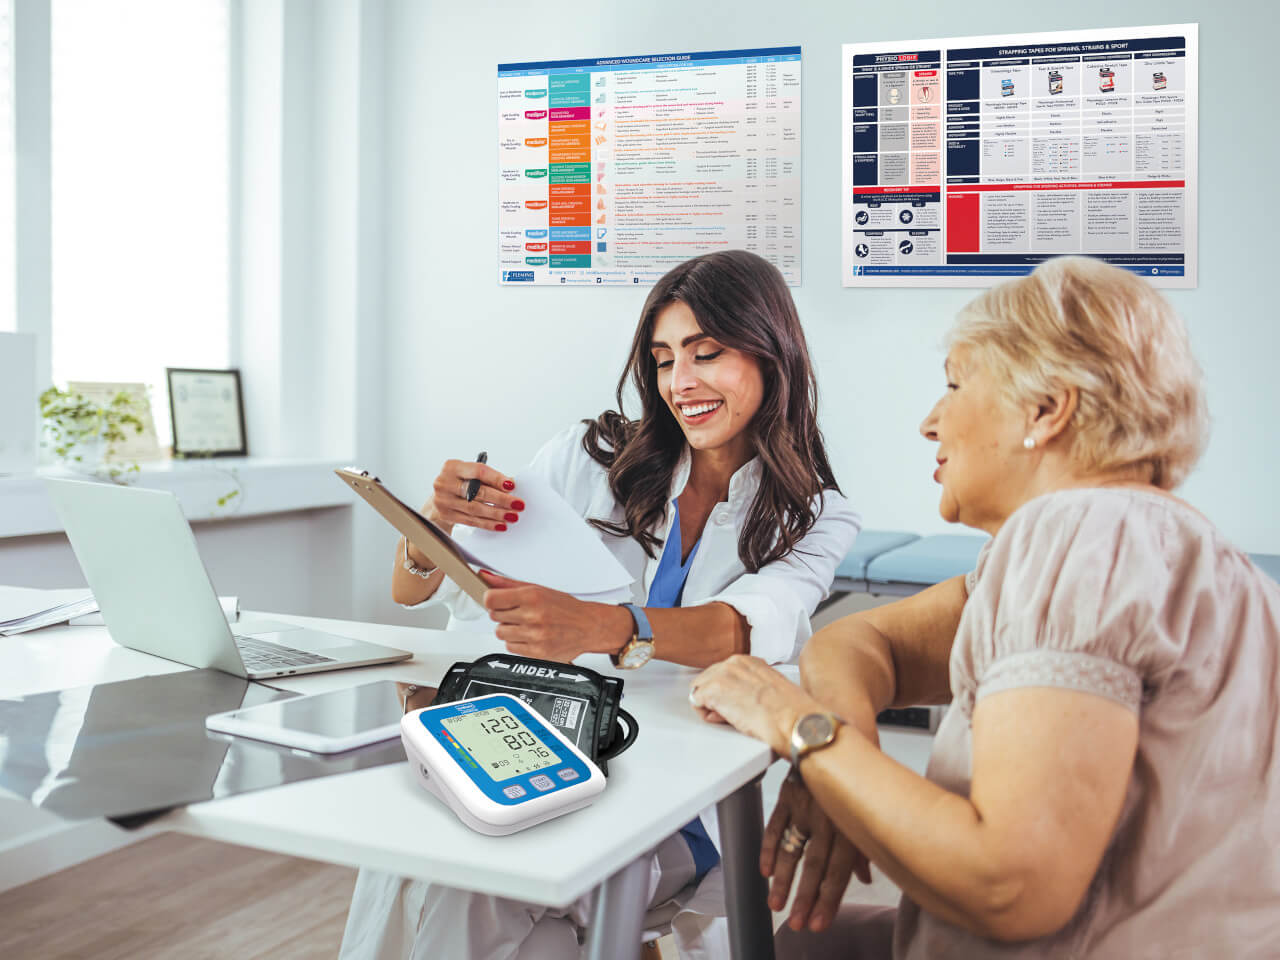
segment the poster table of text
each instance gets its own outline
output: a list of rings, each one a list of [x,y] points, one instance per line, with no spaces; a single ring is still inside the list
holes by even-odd
[[[678,263],[698,255],[724,249],[748,249],[773,262],[792,285],[801,279],[801,52],[799,46],[499,65],[498,72],[499,154],[499,278],[501,284],[650,284]]]
[[[1196,286],[1197,26],[1190,25],[848,45],[843,46],[842,269],[844,286],[984,286],[1027,272],[1057,254],[1086,254],[1140,273],[1165,287]]]

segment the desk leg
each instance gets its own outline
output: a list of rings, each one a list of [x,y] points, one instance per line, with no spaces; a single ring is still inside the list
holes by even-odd
[[[768,884],[758,867],[763,828],[761,780],[759,776],[717,804],[731,953],[734,960],[774,960],[772,916],[767,903]]]
[[[586,945],[586,960],[634,960],[639,953],[644,917],[647,907],[649,888],[651,853],[646,853],[608,878],[598,887],[592,909]]]

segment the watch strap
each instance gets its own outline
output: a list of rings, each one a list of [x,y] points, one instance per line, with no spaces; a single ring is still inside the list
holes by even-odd
[[[653,638],[652,628],[644,609],[637,605],[625,602],[618,605],[627,609],[633,619],[635,627],[635,639],[649,641]]]

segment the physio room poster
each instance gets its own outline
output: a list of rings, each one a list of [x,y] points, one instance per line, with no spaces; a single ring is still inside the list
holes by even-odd
[[[845,45],[843,49],[842,268],[844,286],[983,286],[1026,273],[1054,255],[1085,254],[1137,272],[1166,288],[1196,286],[1197,24]]]
[[[793,286],[801,280],[801,48],[772,48],[505,64],[498,66],[499,276],[500,284],[651,284],[675,265],[694,256],[725,249],[747,249],[771,261]]]

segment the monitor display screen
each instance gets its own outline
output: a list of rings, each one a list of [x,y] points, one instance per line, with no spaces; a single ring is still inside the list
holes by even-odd
[[[448,718],[442,721],[448,732],[495,781],[548,767],[560,762],[561,758],[534,734],[506,706],[497,706]]]

